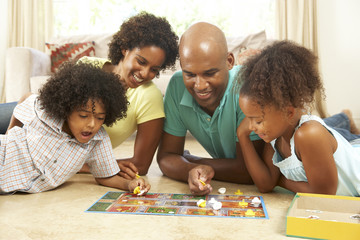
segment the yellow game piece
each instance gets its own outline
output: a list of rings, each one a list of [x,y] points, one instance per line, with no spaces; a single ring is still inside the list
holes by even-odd
[[[203,207],[206,207],[206,201],[205,201],[201,203],[200,202],[199,207],[205,208]]]
[[[137,173],[136,175],[136,179],[139,179],[140,177]]]
[[[239,206],[243,208],[247,207],[248,206],[248,202],[245,202],[244,199],[243,200],[239,202]]]
[[[203,181],[199,179],[199,182],[204,186],[207,184]]]
[[[135,194],[139,194],[141,192],[140,187],[141,186],[137,186],[134,190],[133,193]]]
[[[243,195],[243,192],[239,191],[241,190],[239,189],[234,193],[237,195]]]
[[[202,207],[202,208],[206,207],[206,201],[203,199],[199,199],[201,200],[197,201],[197,205],[198,207]]]
[[[249,209],[245,212],[245,216],[251,217],[255,216],[255,212],[250,209]]]

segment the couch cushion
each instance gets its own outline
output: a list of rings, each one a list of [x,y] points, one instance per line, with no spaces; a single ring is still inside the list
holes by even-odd
[[[247,59],[251,57],[260,53],[261,51],[261,49],[244,48],[242,48],[239,53],[238,52],[236,64],[239,65],[243,65]]]
[[[67,43],[86,42],[95,41],[95,57],[106,58],[107,58],[108,54],[108,45],[110,42],[114,33],[103,33],[101,34],[83,34],[67,36],[61,36],[55,37],[49,40],[49,43],[57,44],[62,45]]]
[[[43,86],[50,77],[51,76],[35,76],[30,78],[30,89],[31,93],[39,94],[38,90]]]
[[[94,50],[95,43],[93,40],[92,42],[70,43],[69,43],[62,45],[46,43],[46,50],[49,55],[50,55],[51,61],[51,72],[56,72],[60,65],[64,62],[72,60],[72,61],[76,61],[80,58],[84,56],[95,56],[95,48]]]

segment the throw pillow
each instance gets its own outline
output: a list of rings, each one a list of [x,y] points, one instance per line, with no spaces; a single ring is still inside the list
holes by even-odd
[[[69,43],[61,45],[55,44],[45,43],[46,45],[46,52],[50,55],[51,61],[51,72],[56,72],[59,67],[63,62],[70,61],[76,61],[80,58],[84,56],[95,56],[95,43],[96,42],[92,41],[91,42],[73,43]]]
[[[243,65],[249,57],[251,57],[260,53],[262,51],[259,49],[243,48],[239,51],[239,53],[236,58],[237,60],[237,65]]]

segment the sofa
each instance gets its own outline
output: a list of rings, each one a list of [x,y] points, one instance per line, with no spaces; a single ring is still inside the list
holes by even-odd
[[[28,92],[37,93],[39,89],[44,84],[51,74],[53,56],[51,51],[43,52],[32,48],[22,47],[13,47],[8,49],[6,53],[5,70],[5,90],[6,102],[18,101],[24,94]],[[47,45],[55,46],[62,51],[60,47],[74,43],[92,43],[91,49],[88,55],[103,58],[107,58],[108,44],[111,40],[113,33],[97,34],[78,35],[63,37],[52,38]],[[261,32],[241,37],[227,37],[229,51],[233,52],[235,56],[237,65],[242,63],[247,57],[255,53],[269,43],[267,40],[265,30]],[[166,70],[161,73],[159,78],[153,80],[164,95],[167,85],[173,73],[181,68],[178,60],[174,70]]]

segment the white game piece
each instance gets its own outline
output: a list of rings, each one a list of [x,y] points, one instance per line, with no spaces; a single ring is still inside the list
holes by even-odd
[[[139,191],[141,192],[136,195],[141,196],[145,193],[145,190],[141,190]]]
[[[259,207],[261,203],[261,200],[257,197],[253,198],[253,199],[251,203],[254,207]]]
[[[211,204],[213,204],[217,202],[214,198],[211,198],[209,202]]]
[[[214,210],[218,210],[221,209],[222,205],[222,203],[218,201],[214,202],[216,203],[213,203],[212,207]]]
[[[226,188],[222,187],[218,189],[218,192],[221,194],[225,194],[226,190]]]

